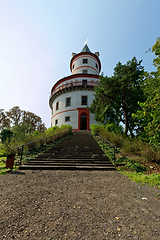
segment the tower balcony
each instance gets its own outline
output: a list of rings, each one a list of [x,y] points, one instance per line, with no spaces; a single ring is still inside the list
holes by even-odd
[[[49,104],[51,108],[52,106],[52,104],[55,99],[62,94],[65,93],[78,90],[83,90],[83,89],[87,90],[91,90],[94,91],[94,87],[99,85],[99,83],[94,81],[86,80],[79,80],[81,81],[76,81],[69,83],[64,84],[60,86],[55,89],[53,89],[49,99]]]

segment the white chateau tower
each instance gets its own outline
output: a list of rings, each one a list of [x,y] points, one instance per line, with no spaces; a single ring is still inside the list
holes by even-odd
[[[57,81],[51,90],[51,95],[49,100],[49,104],[52,111],[51,122],[51,126],[66,124],[71,125],[73,130],[90,130],[90,125],[97,123],[94,119],[94,114],[91,114],[87,108],[87,106],[90,106],[94,97],[94,87],[99,84],[99,75],[101,68],[101,64],[99,58],[99,52],[92,53],[86,43],[81,52],[77,54],[72,52],[72,58],[70,62],[70,68],[72,75],[63,78]]]

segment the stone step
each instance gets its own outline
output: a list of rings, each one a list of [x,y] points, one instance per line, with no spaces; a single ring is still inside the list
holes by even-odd
[[[87,152],[83,152],[73,151],[75,152],[67,151],[61,151],[57,152],[43,153],[37,156],[39,157],[43,156],[47,157],[50,156],[54,156],[58,155],[56,156],[67,155],[83,155],[81,156],[88,155],[105,155],[105,153],[103,152],[98,151],[96,152],[89,151]]]
[[[73,158],[75,159],[67,158],[69,159],[65,158],[51,158],[53,159],[41,158],[42,159],[36,158],[38,159],[31,159],[27,161],[29,162],[33,162],[33,161],[37,162],[46,161],[51,162],[56,161],[60,162],[61,161],[68,161],[66,162],[70,161],[72,162],[77,161],[84,162],[88,161],[101,162],[99,161],[104,162],[109,162],[111,161],[107,158],[96,158],[98,159],[90,158],[75,158],[77,159]]]
[[[83,163],[85,162],[81,163],[75,163],[61,162],[62,163],[56,162],[53,163],[49,162],[51,163],[43,162],[34,162],[32,163],[24,164],[25,166],[28,165],[49,165],[53,166],[51,165],[56,166],[92,166],[90,165],[99,166],[114,166],[110,163]]]
[[[56,150],[48,151],[44,152],[43,154],[47,155],[48,154],[55,154],[60,153],[58,154],[63,153],[72,153],[70,154],[74,153],[72,154],[77,153],[83,153],[81,154],[86,153],[102,153],[102,150],[100,149],[92,149],[94,150],[90,149],[84,150],[76,149],[72,150],[68,149],[59,149],[61,150],[58,150],[54,151]]]
[[[67,139],[48,150],[46,152],[39,155],[34,159],[30,159],[27,163],[19,167],[21,170],[28,169],[36,170],[37,169],[46,170],[44,169],[57,170],[111,170],[115,170],[113,165],[108,158],[104,153],[96,142],[92,135],[87,131],[78,131]]]
[[[78,155],[74,155],[76,156],[70,155],[53,155],[55,156],[46,157],[44,156],[34,158],[37,159],[49,159],[47,160],[52,159],[56,159],[54,158],[59,159],[89,159],[87,158],[94,159],[108,159],[107,156],[103,156],[99,155],[98,156],[88,155],[89,156],[85,155],[86,156]]]
[[[115,171],[115,169],[113,165],[111,166],[97,166],[93,165],[85,166],[84,165],[78,166],[74,165],[70,166],[55,166],[49,165],[45,166],[41,165],[23,165],[18,168],[21,170],[93,170],[91,171],[96,170],[100,171],[104,170],[102,171],[110,170]]]
[[[96,160],[86,159],[82,160],[78,159],[73,160],[67,159],[68,160],[64,159],[59,159],[61,160],[57,159],[49,160],[43,159],[45,160],[30,160],[26,163],[28,164],[35,163],[57,163],[55,162],[60,163],[93,163],[102,164],[100,163],[106,164],[110,164],[108,163],[113,164],[108,160],[103,161],[101,160]]]
[[[49,153],[63,151],[68,151],[75,152],[73,151],[88,152],[95,152],[99,151],[97,152],[103,151],[101,149],[96,147],[94,148],[65,148],[61,147],[57,149],[56,147],[55,149],[53,148],[48,150],[44,153]]]

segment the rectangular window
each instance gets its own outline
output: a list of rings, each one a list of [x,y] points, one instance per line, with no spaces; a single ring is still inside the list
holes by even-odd
[[[72,69],[75,69],[73,68],[75,67],[73,63]]]
[[[97,69],[98,69],[98,66],[96,62],[95,64]]]
[[[67,98],[66,99],[66,107],[69,106],[71,106],[71,97]]]
[[[55,125],[59,124],[58,123],[58,119],[55,120]]]
[[[88,59],[83,59],[83,64],[87,64],[88,63]]]
[[[83,73],[86,74],[89,72],[87,70],[83,70]]]
[[[68,117],[65,117],[65,122],[71,121],[70,120],[70,116],[66,116]]]
[[[81,105],[87,105],[87,96],[81,96]]]
[[[87,86],[87,80],[82,80],[82,86]]]
[[[59,102],[56,102],[56,110],[60,109],[59,108]]]

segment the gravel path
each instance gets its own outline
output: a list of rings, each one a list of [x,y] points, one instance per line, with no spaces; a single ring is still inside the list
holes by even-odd
[[[1,205],[0,212],[0,239],[23,239],[27,240],[42,239],[46,240],[67,239],[141,239],[157,240],[160,239],[160,198],[154,196],[160,192],[160,189],[158,189],[144,185],[139,185],[131,181],[126,177],[117,172],[97,171],[33,171],[29,170],[23,171],[18,170],[10,174],[0,176],[0,201]]]

